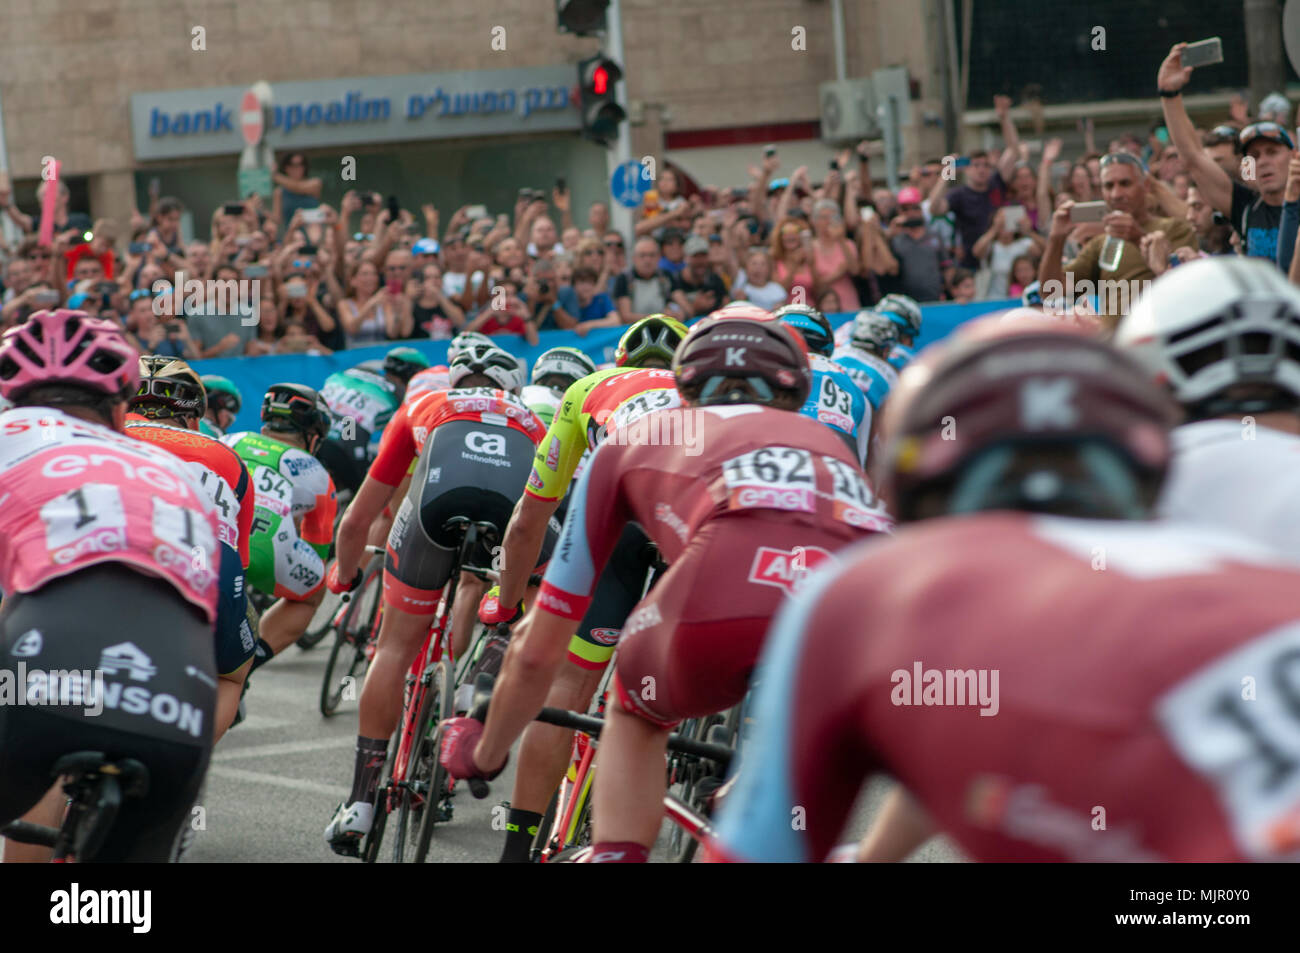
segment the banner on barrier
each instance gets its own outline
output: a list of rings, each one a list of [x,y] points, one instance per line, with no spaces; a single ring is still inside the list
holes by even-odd
[[[228,377],[244,396],[241,413],[232,424],[230,432],[260,429],[260,407],[262,395],[274,383],[293,382],[320,389],[329,375],[357,365],[368,360],[382,359],[391,348],[400,345],[413,347],[427,356],[432,364],[445,364],[448,341],[414,340],[351,348],[328,355],[271,355],[259,357],[216,358],[192,362],[199,374],[214,374]],[[612,362],[617,343],[625,328],[595,328],[582,337],[572,331],[542,331],[537,347],[529,347],[522,337],[511,335],[496,335],[493,340],[504,349],[524,359],[529,367],[543,351],[560,346],[576,347],[586,353],[598,364]],[[918,349],[944,337],[960,324],[980,315],[1018,305],[1018,300],[974,302],[970,304],[939,304],[923,306],[923,331],[916,345]],[[854,317],[854,312],[829,316],[834,327],[838,327]]]

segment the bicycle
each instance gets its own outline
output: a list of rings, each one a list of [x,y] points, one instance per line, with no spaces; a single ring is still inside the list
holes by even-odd
[[[421,651],[415,656],[405,680],[402,713],[389,745],[389,753],[376,794],[374,820],[360,852],[362,861],[372,864],[378,858],[389,816],[397,814],[391,852],[392,862],[425,862],[435,825],[452,820],[455,785],[437,759],[441,722],[454,714],[454,692],[457,674],[464,676],[487,640],[487,630],[480,631],[470,651],[465,653],[458,674],[450,637],[451,613],[462,570],[488,579],[493,571],[470,565],[473,552],[481,545],[489,546],[500,537],[498,528],[491,522],[455,517],[443,524],[446,531],[463,533],[449,580],[444,588]],[[408,838],[413,823],[415,827],[414,850],[408,853]]]
[[[588,795],[596,745],[604,725],[604,718],[555,708],[542,708],[534,720],[570,729],[587,737],[587,745],[584,749],[581,785],[575,779],[570,789],[581,793],[583,802],[582,810],[589,822],[590,812]],[[715,836],[705,811],[700,811],[671,792],[664,795],[665,818],[699,844]],[[712,774],[723,779],[734,756],[730,747],[689,738],[674,732],[668,737],[667,748],[670,753],[691,755],[713,766]],[[539,857],[539,862],[583,862],[589,859],[591,850],[589,825],[585,834],[588,842],[561,845],[546,857]],[[485,722],[490,703],[494,680],[490,675],[480,673],[475,682],[474,702],[470,717]],[[468,783],[471,793],[477,798],[487,797],[490,789],[486,781],[472,778]],[[574,809],[570,807],[567,814],[572,817]]]
[[[53,863],[91,863],[106,840],[124,797],[142,797],[149,792],[149,773],[145,765],[134,759],[111,760],[104,753],[95,751],[78,751],[59,757],[51,772],[52,779],[67,777],[62,789],[71,799],[61,827],[55,828],[23,821],[14,821],[0,828],[0,835],[16,842],[47,846],[54,848]]]
[[[343,594],[329,628],[335,632],[335,640],[323,675],[319,706],[323,717],[331,717],[336,713],[350,684],[354,688],[360,682],[373,654],[382,613],[382,594],[383,548],[368,545],[365,550],[373,556],[364,570],[362,582],[356,592]],[[335,670],[342,663],[346,669],[336,679]]]

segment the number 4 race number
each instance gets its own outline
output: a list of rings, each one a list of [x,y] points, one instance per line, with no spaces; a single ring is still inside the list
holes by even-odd
[[[1156,713],[1172,745],[1184,761],[1204,776],[1217,793],[1243,853],[1256,860],[1300,860],[1300,623],[1292,623],[1254,640],[1217,659],[1166,694],[1156,705]],[[1254,678],[1254,696],[1243,697],[1243,678]]]

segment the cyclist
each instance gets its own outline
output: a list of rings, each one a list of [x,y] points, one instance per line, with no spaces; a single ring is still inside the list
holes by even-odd
[[[204,388],[206,400],[206,411],[199,423],[200,432],[211,437],[222,437],[242,409],[242,397],[239,390],[228,378],[218,375],[205,375],[200,378]]]
[[[591,602],[597,574],[611,554],[626,520],[638,520],[660,549],[671,568],[628,618],[620,645],[594,789],[594,861],[645,861],[662,822],[666,738],[677,721],[722,711],[742,701],[771,616],[800,581],[801,573],[832,557],[832,551],[889,526],[849,448],[826,428],[797,414],[810,389],[811,372],[802,339],[778,321],[723,316],[707,319],[693,328],[674,358],[674,372],[687,409],[652,412],[644,418],[662,434],[675,417],[694,416],[701,438],[695,455],[679,444],[608,440],[594,453],[577,486],[561,540],[524,628],[508,652],[486,726],[464,717],[445,724],[442,758],[452,777],[493,777],[503,768],[512,742],[542,707],[573,627]]]
[[[495,346],[472,343],[457,352],[451,363],[452,390],[427,394],[403,409],[387,427],[377,456],[339,527],[336,563],[329,572],[329,587],[336,592],[348,591],[360,583],[363,550],[369,528],[403,482],[413,459],[419,462],[389,534],[384,575],[384,610],[375,654],[362,691],[354,777],[350,796],[338,807],[324,834],[334,852],[354,857],[372,822],[376,789],[389,740],[400,718],[403,678],[425,637],[442,591],[451,576],[459,539],[443,527],[449,518],[462,517],[505,525],[512,503],[522,490],[544,426],[517,396],[525,375],[518,358]],[[453,657],[465,653],[480,587],[466,586],[453,605]],[[487,553],[475,556],[475,565],[488,566],[493,556]]]
[[[549,428],[568,388],[577,381],[595,372],[597,366],[586,354],[576,348],[568,347],[555,347],[541,354],[534,364],[530,379],[530,384],[522,389],[521,396],[524,401]]]
[[[1196,260],[1169,272],[1144,293],[1117,331],[1117,343],[1142,361],[1183,406],[1184,423],[1173,431],[1174,462],[1159,508],[1164,517],[1233,528],[1300,561],[1300,495],[1296,491],[1296,470],[1300,460],[1300,291],[1271,265],[1247,258],[1216,257]]]
[[[147,354],[139,359],[140,388],[128,403],[125,434],[155,445],[187,462],[216,509],[220,558],[220,590],[215,631],[218,684],[218,700],[213,739],[217,742],[235,719],[249,661],[254,657],[255,639],[248,617],[244,573],[249,561],[249,540],[255,510],[250,475],[239,455],[216,439],[197,432],[206,411],[205,389],[197,373],[182,359]]]
[[[529,574],[515,567],[533,567],[552,521],[562,520],[568,494],[591,452],[612,432],[654,409],[679,407],[681,400],[669,364],[687,329],[673,317],[659,313],[636,321],[621,337],[615,356],[615,367],[597,371],[571,385],[533,461],[531,473],[504,535],[501,586],[489,594],[478,617],[488,625],[518,619]],[[601,575],[591,609],[573,629],[568,661],[555,680],[546,704],[584,711],[589,705],[614,650],[627,615],[641,597],[658,556],[642,528],[630,523],[623,531],[610,563]],[[529,726],[522,741],[501,861],[526,862],[538,824],[569,763],[572,732],[539,723]]]
[[[64,802],[60,785],[49,786],[55,760],[74,751],[92,750],[141,761],[150,773],[146,794],[124,800],[96,860],[165,862],[197,796],[209,757],[216,690],[212,637],[218,597],[217,528],[211,501],[185,464],[169,453],[122,434],[128,398],[137,390],[138,356],[115,323],[68,309],[39,311],[0,339],[0,395],[15,405],[0,417],[0,587],[6,595],[0,614],[0,669],[26,671],[25,704],[0,704],[0,825],[18,818],[58,826]],[[11,843],[6,858],[49,856]]]
[[[830,321],[817,309],[807,305],[791,304],[777,309],[774,316],[801,335],[809,351],[813,380],[809,396],[800,413],[825,424],[842,435],[861,462],[866,460],[870,433],[871,413],[862,391],[844,369],[830,359],[835,347]]]
[[[922,312],[917,302],[909,296],[897,293],[885,295],[876,305],[873,310],[890,318],[897,328],[898,342],[887,357],[888,363],[898,371],[914,358],[915,342],[922,329]]]
[[[889,317],[870,310],[864,310],[859,312],[852,322],[849,343],[837,349],[833,358],[856,382],[866,397],[873,413],[878,411],[889,391],[897,380],[898,373],[887,359],[898,342],[897,326]]]
[[[1221,531],[1150,521],[1168,461],[1172,407],[1131,358],[1064,325],[1042,325],[1010,336],[968,335],[905,372],[887,410],[890,466],[886,496],[902,522],[926,521],[878,547],[860,547],[810,585],[778,618],[764,654],[755,707],[756,729],[718,822],[721,854],[730,860],[822,860],[834,844],[865,777],[881,770],[900,780],[932,820],[978,860],[1224,861],[1296,852],[1292,800],[1263,798],[1261,786],[1279,770],[1274,753],[1300,744],[1296,722],[1282,704],[1241,703],[1242,672],[1282,674],[1300,644],[1300,572],[1279,568],[1271,551]],[[799,805],[806,830],[792,830],[790,805]],[[1104,805],[1108,826],[1097,827],[1097,805]]]
[[[419,371],[429,367],[429,361],[417,349],[403,346],[394,348],[388,352],[380,368],[367,367],[370,362],[329,375],[320,393],[333,418],[329,433],[318,449],[316,456],[329,472],[339,490],[355,493],[373,456],[383,430],[402,402],[408,380]]]
[[[324,562],[332,540],[336,506],[335,489],[329,474],[313,454],[328,433],[331,417],[325,401],[313,388],[291,383],[272,384],[264,396],[261,413],[263,427],[260,433],[246,432],[226,435],[221,441],[234,450],[247,466],[255,491],[255,512],[249,542],[250,556],[246,579],[249,586],[279,600],[262,615],[259,626],[260,638],[254,670],[301,637],[324,595]]]
[[[450,388],[450,368],[446,365],[435,365],[416,372],[408,381],[403,403],[412,403],[426,393],[439,390],[445,390]]]

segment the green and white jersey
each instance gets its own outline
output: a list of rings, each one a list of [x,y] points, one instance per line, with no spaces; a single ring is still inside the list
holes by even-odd
[[[381,374],[357,366],[329,376],[320,392],[334,418],[334,424],[329,433],[329,438],[349,444],[359,443],[376,445],[384,428],[400,405],[395,387]],[[349,426],[346,422],[349,418],[353,423]]]
[[[299,449],[259,433],[247,432],[224,435],[220,440],[235,451],[247,467],[255,493],[254,519],[249,539],[250,559],[246,576],[250,585],[267,594],[301,599],[324,583],[324,562],[331,544],[337,504],[332,478],[316,458]]]

